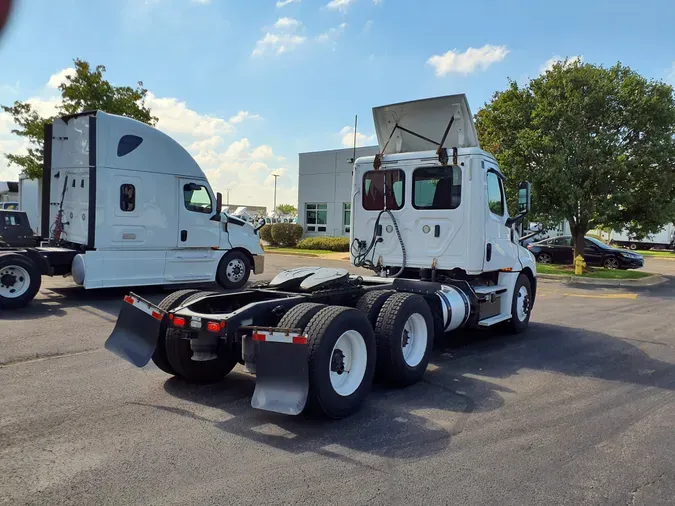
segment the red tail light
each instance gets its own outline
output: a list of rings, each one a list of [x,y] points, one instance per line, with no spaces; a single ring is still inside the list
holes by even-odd
[[[186,323],[186,322],[185,318],[176,316],[173,318],[173,322],[174,326],[179,327],[184,327]]]
[[[208,322],[206,327],[209,332],[213,332],[217,333],[224,329],[226,325],[226,321],[221,321],[219,322]]]

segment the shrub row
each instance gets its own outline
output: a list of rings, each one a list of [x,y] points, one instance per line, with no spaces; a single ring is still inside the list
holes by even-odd
[[[260,231],[260,236],[262,240],[273,246],[284,247],[296,247],[303,233],[303,228],[301,225],[289,223],[278,223],[274,224],[266,224]]]
[[[298,248],[310,250],[326,250],[338,252],[349,252],[349,237],[309,237],[301,240],[298,244]]]

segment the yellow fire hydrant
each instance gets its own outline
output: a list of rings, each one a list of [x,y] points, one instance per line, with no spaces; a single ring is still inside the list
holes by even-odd
[[[581,275],[583,272],[583,270],[586,266],[587,265],[582,255],[578,255],[575,259],[574,266],[575,264],[575,275]]]

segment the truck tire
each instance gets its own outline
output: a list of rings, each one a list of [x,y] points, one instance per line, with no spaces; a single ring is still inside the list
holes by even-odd
[[[152,357],[153,363],[161,370],[168,374],[175,375],[176,371],[170,365],[166,352],[165,338],[168,327],[166,322],[163,322],[160,328],[157,345]],[[160,302],[157,306],[162,310],[167,311],[179,306],[182,302],[197,291],[193,289],[187,289],[174,292],[169,295]]]
[[[169,329],[166,334],[166,349],[168,360],[176,375],[187,382],[199,384],[214,383],[220,381],[234,368],[238,361],[238,357],[232,346],[222,339],[218,339],[217,358],[209,361],[199,362],[191,359],[193,353],[185,332],[177,329]]]
[[[299,329],[304,332],[311,319],[321,310],[326,307],[324,304],[312,303],[301,303],[291,309],[282,317],[277,326],[283,329]]]
[[[7,309],[16,309],[24,307],[32,301],[39,291],[41,284],[41,274],[38,268],[32,260],[20,254],[13,253],[9,254],[4,254],[0,256],[0,308]]]
[[[214,295],[216,295],[220,292],[208,291],[201,291],[193,290],[194,293],[189,296],[182,301],[182,305],[188,305],[197,300],[204,297]]]
[[[309,353],[308,359],[309,377],[309,389],[306,407],[307,411],[335,419],[343,418],[357,411],[370,391],[375,370],[376,358],[376,345],[372,327],[363,313],[353,308],[334,306],[328,306],[317,313],[310,321],[305,330],[308,339]]]
[[[512,318],[507,325],[510,332],[515,334],[523,332],[528,327],[531,312],[532,302],[532,289],[530,280],[525,274],[520,274],[517,279],[513,294],[511,313]]]
[[[429,305],[422,296],[408,293],[396,293],[387,300],[379,314],[375,329],[375,334],[377,346],[377,378],[398,386],[408,386],[420,380],[426,370],[429,361],[434,339],[434,327],[433,316]]]
[[[378,316],[382,307],[388,298],[396,292],[393,290],[378,290],[376,291],[371,291],[364,294],[357,303],[356,309],[364,313],[367,317],[374,330]]]
[[[250,277],[251,269],[251,263],[246,254],[241,251],[229,251],[220,261],[216,275],[216,279],[219,285],[225,289],[238,289],[244,286]]]

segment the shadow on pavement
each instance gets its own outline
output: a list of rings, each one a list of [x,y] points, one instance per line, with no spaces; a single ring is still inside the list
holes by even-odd
[[[224,422],[214,422],[197,417],[188,409],[160,406],[153,407],[212,424],[225,432],[292,453],[311,452],[353,462],[352,458],[337,450],[333,445],[383,457],[401,459],[418,459],[434,455],[449,446],[452,437],[462,432],[472,413],[497,410],[505,403],[502,393],[519,393],[489,381],[490,377],[503,379],[517,374],[524,369],[547,371],[569,376],[593,378],[671,390],[675,389],[675,366],[652,358],[631,343],[605,334],[551,325],[532,323],[529,332],[516,336],[505,336],[496,330],[463,332],[432,355],[432,364],[423,382],[405,389],[386,389],[376,385],[361,411],[349,418],[338,421],[316,420],[305,416],[291,417],[254,410],[249,406],[255,383],[254,377],[234,372],[219,384],[203,387],[189,385],[173,377],[165,383],[165,390],[174,397],[225,411],[233,417]]]

